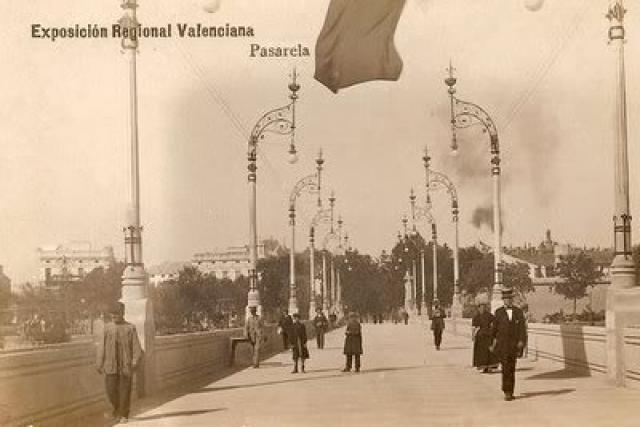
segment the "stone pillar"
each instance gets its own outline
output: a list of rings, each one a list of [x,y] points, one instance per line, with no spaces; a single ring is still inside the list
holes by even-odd
[[[624,329],[631,324],[640,323],[640,290],[637,286],[631,250],[631,219],[629,205],[629,178],[627,142],[626,84],[624,50],[625,38],[624,19],[625,11],[622,0],[613,0],[606,18],[611,22],[608,34],[609,44],[615,49],[615,87],[616,105],[614,117],[614,243],[615,254],[611,267],[611,286],[607,293],[606,320],[607,370],[608,378],[620,386],[624,386],[626,369],[625,362]]]

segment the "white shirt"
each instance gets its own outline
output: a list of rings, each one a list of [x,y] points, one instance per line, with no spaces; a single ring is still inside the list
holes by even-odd
[[[509,320],[511,321],[513,316],[513,312],[512,308],[506,308],[506,310]]]

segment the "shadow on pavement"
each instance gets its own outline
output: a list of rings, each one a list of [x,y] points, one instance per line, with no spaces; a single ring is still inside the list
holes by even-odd
[[[274,362],[261,362],[260,365],[262,367],[277,367],[292,366],[292,363]]]
[[[230,390],[250,388],[276,385],[296,382],[320,380],[322,379],[342,377],[352,375],[359,376],[373,373],[419,369],[424,367],[422,366],[412,366],[408,367],[377,368],[370,370],[364,369],[358,373],[342,373],[339,368],[331,369],[311,370],[304,374],[282,374],[290,378],[276,381],[261,382],[246,384],[225,386],[213,387],[204,387],[194,391],[191,393],[205,393]],[[316,376],[308,375],[318,372],[324,372],[327,371],[333,371],[337,373],[330,375],[324,375]]]
[[[553,396],[567,394],[575,391],[575,388],[564,388],[566,389],[550,390],[534,392],[528,392],[522,393],[516,398],[519,399],[528,398],[540,396]]]
[[[587,372],[579,370],[561,369],[561,370],[546,372],[530,376],[525,379],[528,380],[548,380],[565,379],[569,379],[587,377],[592,376]]]
[[[174,417],[189,416],[198,415],[216,412],[220,411],[227,410],[227,408],[213,408],[215,409],[199,410],[181,411],[165,413],[146,416],[140,416],[132,418],[133,420],[138,421],[147,421],[168,418]]]

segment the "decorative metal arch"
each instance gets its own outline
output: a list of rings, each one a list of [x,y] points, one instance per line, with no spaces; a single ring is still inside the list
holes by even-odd
[[[290,208],[295,207],[295,203],[297,198],[306,190],[310,194],[316,194],[320,191],[318,183],[319,179],[318,174],[314,173],[307,176],[299,180],[295,185],[290,194],[289,200],[289,204]]]

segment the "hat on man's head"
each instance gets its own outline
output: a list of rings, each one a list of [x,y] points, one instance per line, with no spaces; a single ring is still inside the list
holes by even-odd
[[[502,290],[502,299],[513,298],[514,296],[513,289],[510,287],[504,287]]]
[[[295,313],[293,313],[292,317],[295,318],[299,319],[300,318],[300,314],[297,312]]]
[[[111,314],[124,314],[125,310],[125,304],[121,302],[118,301],[111,305],[109,312]]]

